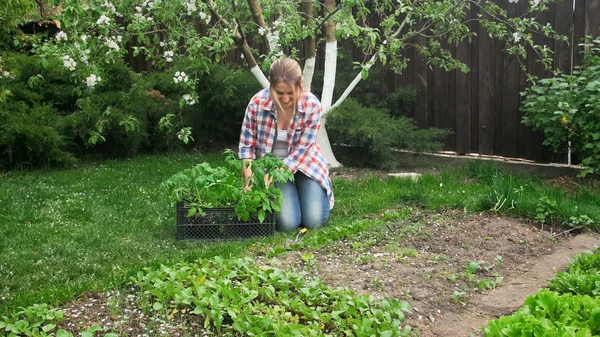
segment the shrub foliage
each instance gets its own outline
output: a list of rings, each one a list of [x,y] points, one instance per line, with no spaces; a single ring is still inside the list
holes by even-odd
[[[525,114],[522,121],[525,125],[532,126],[534,130],[542,131],[545,135],[544,144],[551,146],[557,151],[566,151],[570,142],[572,152],[586,168],[582,174],[597,173],[600,168],[600,114],[597,113],[600,109],[600,39],[596,39],[589,45],[585,45],[587,49],[582,66],[575,67],[573,75],[559,74],[552,78],[542,79],[524,91],[524,98],[521,108]]]
[[[417,128],[413,119],[402,117],[392,118],[386,110],[382,109],[363,106],[353,99],[349,98],[338,107],[331,110],[327,115],[327,129],[332,144],[348,146],[348,151],[341,151],[340,159],[347,164],[354,166],[388,168],[394,166],[393,148],[418,151],[436,151],[442,149],[442,144],[438,141],[450,134],[450,131],[439,129],[427,129],[421,130]]]

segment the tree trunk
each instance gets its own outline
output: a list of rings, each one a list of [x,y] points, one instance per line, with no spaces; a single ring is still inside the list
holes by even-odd
[[[304,82],[304,88],[309,91],[311,91],[311,87],[312,81],[314,75],[316,56],[316,49],[315,38],[312,36],[308,36],[304,41],[304,54],[305,58],[303,74]],[[313,7],[312,9],[313,1],[311,0],[303,0],[302,5],[302,17],[303,25],[307,26],[313,16]]]
[[[336,77],[337,57],[337,42],[335,36],[335,22],[330,18],[326,24],[325,28],[326,40],[325,63],[323,86],[323,91],[321,99],[323,110],[321,125],[318,136],[318,143],[322,150],[329,166],[333,168],[341,166],[333,153],[326,129],[326,116],[331,106]],[[332,12],[335,10],[336,5],[334,0],[325,0],[325,6],[327,11]]]

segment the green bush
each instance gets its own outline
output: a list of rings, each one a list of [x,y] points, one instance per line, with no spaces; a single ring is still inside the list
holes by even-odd
[[[50,105],[35,105],[31,107],[22,102],[7,104],[0,104],[0,125],[0,169],[6,169],[15,167],[24,168],[29,168],[46,165],[67,165],[72,163],[76,160],[66,149],[66,145],[63,136],[57,131],[57,124],[56,112]]]
[[[3,114],[12,121],[3,125],[2,153],[6,155],[1,164],[4,169],[15,167],[29,167],[69,163],[74,157],[127,157],[142,153],[159,152],[177,150],[182,146],[174,131],[159,131],[158,121],[167,114],[179,112],[178,102],[181,95],[181,88],[174,83],[172,73],[166,72],[150,76],[133,73],[123,61],[108,65],[100,75],[103,80],[92,90],[81,90],[71,82],[70,73],[58,59],[44,60],[33,56],[11,53],[2,58],[2,68],[10,71],[11,76],[0,78],[2,89],[10,91],[1,107]],[[40,109],[44,110],[42,123],[35,125]],[[49,140],[40,144],[34,144],[43,134]],[[166,97],[157,87],[172,94],[174,98]]]
[[[236,69],[221,65],[211,65],[207,75],[201,77],[197,85],[197,91],[199,95],[199,102],[195,111],[189,115],[190,126],[192,126],[193,136],[199,146],[207,146],[237,143],[239,139],[241,125],[248,102],[261,88],[260,84],[252,74],[246,70]]]
[[[364,107],[354,100],[349,98],[337,108],[331,110],[327,115],[327,129],[330,140],[333,144],[347,146],[348,151],[343,151],[343,147],[338,147],[338,152],[342,161],[351,166],[385,168],[390,168],[394,166],[393,148],[420,151],[434,151],[442,149],[442,144],[438,141],[449,135],[449,131],[438,129],[431,129],[421,130],[417,129],[414,120],[405,117],[395,118],[390,117],[385,109],[381,109]]]
[[[598,112],[600,108],[600,39],[595,39],[588,47],[582,66],[575,67],[572,75],[560,74],[555,77],[541,80],[525,90],[522,94],[525,98],[522,103],[521,108],[524,113],[522,123],[545,133],[544,144],[552,146],[557,151],[566,151],[570,141],[573,155],[579,159],[586,168],[581,174],[596,173],[600,170],[600,116]]]
[[[4,83],[12,92],[11,100],[24,102],[30,105],[35,104],[46,104],[51,106],[63,113],[73,112],[76,107],[77,95],[76,88],[70,78],[70,72],[64,67],[59,59],[55,59],[43,60],[38,57],[15,53],[10,53],[2,58],[6,60],[5,68],[10,70],[14,77]]]

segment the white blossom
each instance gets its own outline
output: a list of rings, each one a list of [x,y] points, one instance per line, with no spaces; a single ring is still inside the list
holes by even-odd
[[[84,34],[80,36],[80,39],[84,42],[86,42],[88,36],[85,34]]]
[[[76,64],[76,63],[71,56],[65,55],[62,57],[64,67],[71,71],[75,70]]]
[[[109,18],[104,15],[102,15],[96,22],[97,25],[108,24],[110,23],[110,18]]]
[[[112,13],[116,13],[116,9],[114,5],[108,1],[106,1],[101,5],[104,7],[108,8]]]
[[[83,50],[81,55],[80,58],[81,61],[87,64],[88,62],[90,51],[90,49],[85,49],[87,50]]]
[[[67,41],[67,33],[63,31],[59,31],[56,35],[55,37],[57,41],[62,41],[60,40]]]
[[[176,71],[174,78],[174,82],[177,83],[184,82],[182,83],[187,83],[189,79],[187,75],[183,72]]]
[[[101,77],[98,76],[94,74],[90,74],[86,79],[86,83],[89,88],[94,88],[98,82],[99,83],[101,81]]]
[[[190,95],[189,94],[185,94],[184,96],[183,94],[183,99],[185,100],[187,105],[194,105],[196,102],[194,98]]]
[[[195,12],[197,11],[196,1],[194,0],[187,0],[185,4],[187,10],[187,14],[190,15]]]
[[[510,4],[511,3],[517,3],[520,1],[518,0],[508,0]]]
[[[515,43],[517,43],[521,40],[521,36],[519,32],[515,32],[514,34],[513,32],[513,36]]]
[[[120,50],[120,46],[118,44],[116,40],[111,37],[112,38],[105,38],[105,45],[111,49],[115,49],[113,50],[118,51]]]
[[[168,63],[173,61],[173,55],[174,55],[173,51],[165,51],[164,54],[164,56],[166,60],[167,63],[168,61]]]

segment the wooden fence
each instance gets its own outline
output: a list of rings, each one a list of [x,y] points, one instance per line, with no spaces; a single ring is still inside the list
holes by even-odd
[[[389,74],[388,87],[395,88],[405,85],[416,85],[418,95],[413,116],[420,128],[435,127],[451,129],[456,133],[445,141],[445,149],[461,154],[474,153],[523,158],[538,161],[562,161],[562,156],[557,156],[542,145],[544,136],[521,124],[522,114],[519,110],[521,99],[520,93],[526,86],[526,75],[520,68],[519,58],[503,53],[503,44],[490,38],[477,22],[472,21],[472,29],[479,33],[471,44],[464,43],[451,49],[455,56],[470,67],[471,71],[467,73],[456,71],[448,72],[438,68],[430,69],[419,55],[412,50],[408,56],[412,61],[406,71],[400,75]],[[535,43],[546,45],[555,50],[554,66],[566,72],[572,71],[572,66],[580,63],[580,55],[573,49],[585,35],[599,36],[600,22],[600,0],[564,0],[552,5],[549,11],[538,18],[541,24],[551,23],[558,33],[570,37],[570,43],[552,41],[542,36],[535,36]],[[513,3],[507,0],[495,0],[511,17],[526,13],[526,0]],[[536,61],[533,51],[529,51],[528,59],[523,61],[530,73],[539,77],[547,77],[551,74],[543,69],[542,65]],[[470,15],[474,18],[479,14],[474,7]]]

